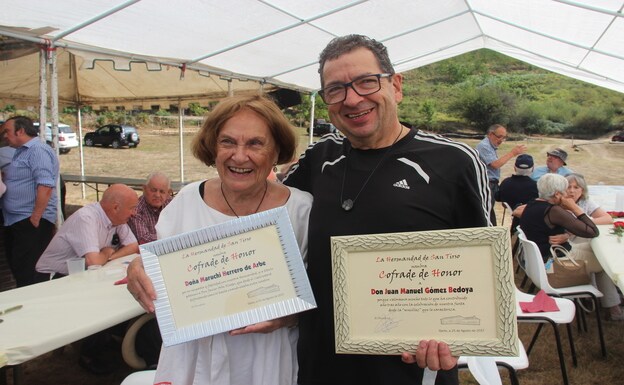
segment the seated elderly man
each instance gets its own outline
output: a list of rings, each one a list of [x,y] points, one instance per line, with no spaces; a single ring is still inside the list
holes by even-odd
[[[566,163],[568,155],[567,152],[560,148],[555,149],[547,152],[546,166],[536,167],[531,177],[533,180],[538,181],[540,177],[548,173],[552,173],[560,175],[565,176],[573,172],[573,171],[566,167],[567,163]]]
[[[66,261],[71,258],[84,257],[87,265],[103,265],[108,261],[135,253],[139,251],[136,238],[130,229],[127,223],[136,210],[138,199],[134,190],[124,184],[114,184],[105,191],[100,202],[92,203],[81,208],[69,217],[57,232],[37,263],[36,268],[37,273],[36,280],[40,282],[68,274]]]
[[[127,222],[140,244],[151,242],[157,240],[155,227],[161,211],[172,200],[169,178],[164,174],[160,172],[154,172],[148,176],[146,182],[143,186],[143,194],[139,199],[135,215]]]
[[[495,197],[497,201],[505,202],[509,205],[511,209],[515,209],[519,206],[527,203],[538,197],[537,183],[530,177],[534,169],[534,162],[532,156],[527,154],[521,154],[516,159],[514,166],[515,174],[503,180]],[[513,217],[511,228],[512,233],[514,232],[519,220],[517,217]]]
[[[522,154],[517,157],[514,166],[515,174],[507,178],[501,183],[496,199],[497,201],[506,202],[512,209],[522,204],[524,204],[538,197],[537,183],[530,177],[534,168],[534,162],[532,156],[527,154]]]

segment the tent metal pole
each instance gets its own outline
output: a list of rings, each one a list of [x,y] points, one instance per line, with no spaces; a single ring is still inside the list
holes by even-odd
[[[130,0],[111,9],[107,11],[69,29],[59,34],[54,37],[53,41],[59,40],[81,29],[107,17],[115,13],[140,1],[141,0]]]
[[[184,109],[180,101],[178,105],[179,115],[179,145],[180,167],[180,180],[183,184],[185,180],[184,171],[184,142],[183,138],[184,128],[183,118],[184,114]]]
[[[309,140],[309,144],[313,144],[313,130],[314,126],[315,106],[316,92],[314,92],[310,94],[311,104],[310,119]]]
[[[47,101],[47,52],[45,47],[40,48],[40,64],[39,83],[40,87],[39,90],[40,94],[39,125],[40,136],[41,140],[45,142],[45,131],[47,116],[47,107],[46,109]]]
[[[51,129],[53,145],[60,165],[60,161],[58,143],[58,125],[59,121],[58,110],[58,74],[56,49],[51,49],[49,58],[51,70],[51,82],[50,86],[51,96],[50,101],[51,105],[52,125]],[[63,224],[64,220],[61,201],[61,192],[60,173],[56,182],[57,204],[57,227],[59,227]]]
[[[69,53],[71,73],[72,73],[74,81],[75,98],[77,113],[78,135],[79,152],[80,164],[80,175],[84,177],[85,173],[84,160],[84,155],[82,126],[81,105],[80,101],[81,97],[79,89],[78,78],[78,74],[76,64],[76,59],[74,54]],[[86,184],[81,183],[81,193],[82,199],[86,199]]]
[[[78,140],[79,144],[80,166],[80,176],[85,176],[84,163],[83,142],[82,139],[83,136],[82,131],[81,107],[79,103],[77,103],[77,115],[78,133],[79,137]],[[84,183],[81,183],[82,200],[86,198],[86,187]]]

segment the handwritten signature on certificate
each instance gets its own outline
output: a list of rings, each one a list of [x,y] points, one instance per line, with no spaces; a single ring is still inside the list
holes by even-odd
[[[395,328],[398,327],[400,322],[390,317],[384,316],[382,317],[376,317],[374,318],[378,321],[374,331],[376,333],[386,333]]]

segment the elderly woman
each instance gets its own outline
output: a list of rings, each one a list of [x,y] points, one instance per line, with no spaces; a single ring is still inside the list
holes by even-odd
[[[296,149],[296,136],[289,123],[275,104],[263,96],[228,98],[219,103],[207,118],[193,142],[192,151],[195,156],[208,166],[216,166],[219,177],[186,185],[162,212],[156,228],[159,239],[282,206],[286,206],[302,254],[305,258],[307,250],[307,229],[312,198],[310,194],[267,179],[273,166],[293,160]],[[298,334],[295,316],[289,316],[162,349],[154,383],[189,384],[296,384],[297,365],[296,344]],[[136,258],[128,268],[128,289],[147,311],[154,312],[155,291],[143,268],[141,258]]]
[[[580,237],[591,238],[598,236],[599,232],[597,226],[586,213],[567,195],[568,182],[566,178],[557,174],[546,174],[538,180],[537,184],[539,197],[533,201],[527,204],[520,218],[520,227],[528,239],[536,243],[545,262],[551,255],[550,248],[551,244],[550,237],[568,232]],[[589,271],[595,274],[597,287],[604,295],[601,300],[602,308],[608,308],[610,319],[615,320],[624,320],[624,315],[619,307],[620,299],[616,287],[608,276],[603,270],[592,251],[589,243],[572,244],[564,242],[560,245],[569,250],[572,257],[577,260],[585,260]]]
[[[588,187],[583,175],[577,173],[567,174],[566,178],[568,181],[567,196],[573,199],[576,203],[593,221],[596,225],[609,224],[613,223],[613,218],[603,209],[596,203],[589,198],[588,193]]]

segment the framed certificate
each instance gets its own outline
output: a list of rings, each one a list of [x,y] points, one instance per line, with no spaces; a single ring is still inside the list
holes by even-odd
[[[164,345],[168,346],[219,333],[315,308],[316,305],[286,208],[281,207],[256,214],[142,245],[140,249],[146,272],[151,279],[157,292],[155,307]]]
[[[413,351],[421,339],[435,339],[448,343],[454,355],[514,356],[518,354],[515,291],[508,229],[500,227],[333,237],[331,241],[334,294],[335,339],[336,353],[363,354],[396,354]]]

